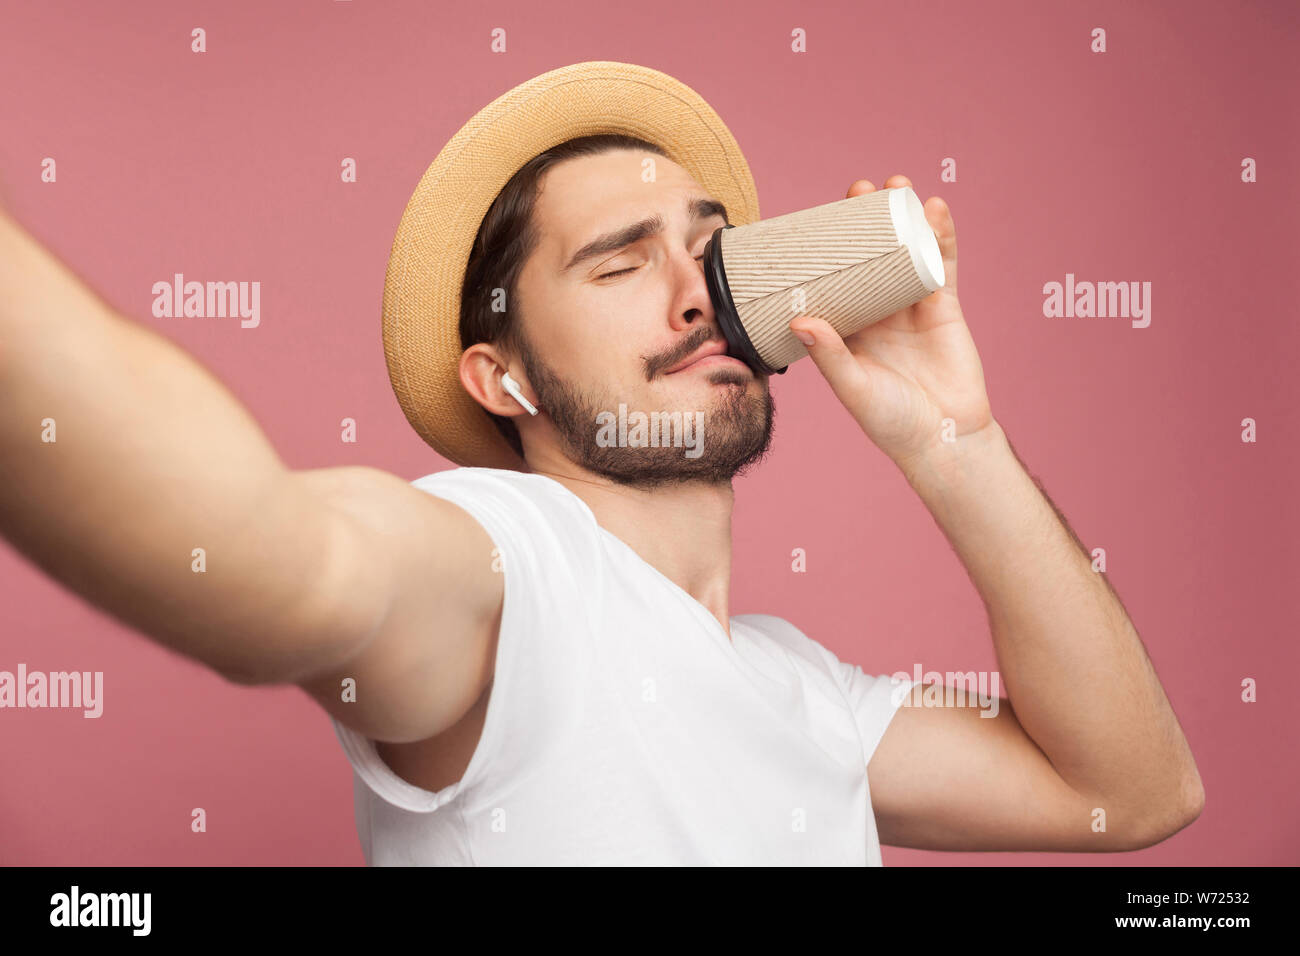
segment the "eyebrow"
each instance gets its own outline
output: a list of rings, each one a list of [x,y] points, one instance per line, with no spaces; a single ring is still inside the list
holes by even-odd
[[[580,248],[561,270],[561,274],[567,272],[579,263],[605,253],[617,251],[643,239],[657,235],[664,230],[664,219],[657,214],[598,237]],[[725,223],[730,224],[726,208],[722,203],[710,198],[695,197],[688,199],[685,208],[692,222],[718,215],[722,217]]]

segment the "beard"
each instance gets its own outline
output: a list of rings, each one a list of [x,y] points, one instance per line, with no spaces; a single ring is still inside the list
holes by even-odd
[[[750,395],[748,384],[752,376],[738,369],[714,368],[704,374],[716,399],[712,407],[702,411],[709,435],[698,457],[687,457],[680,445],[672,445],[665,436],[658,447],[633,447],[604,445],[598,438],[598,415],[619,407],[618,401],[600,400],[557,375],[527,347],[520,356],[540,406],[549,414],[563,442],[567,457],[577,465],[620,484],[644,488],[691,482],[714,484],[728,483],[762,460],[770,448],[774,417],[774,403],[767,387],[759,397]],[[682,410],[681,417],[685,421],[698,413]],[[721,381],[736,384],[717,387]]]

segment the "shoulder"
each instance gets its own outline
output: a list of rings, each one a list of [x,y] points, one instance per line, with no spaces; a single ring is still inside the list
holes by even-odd
[[[830,676],[854,705],[866,698],[884,698],[897,706],[911,684],[903,674],[886,674],[841,660],[835,653],[788,621],[778,616],[767,614],[736,615],[736,620],[748,625],[766,641],[780,647],[812,669]]]
[[[546,476],[503,469],[465,466],[453,468],[423,476],[411,482],[414,487],[457,504],[479,521],[502,551],[515,553],[529,565],[545,565],[551,562],[587,564],[596,560],[599,553],[599,527],[593,514],[585,502],[562,484]]]
[[[561,484],[545,476],[506,469],[462,466],[450,468],[415,479],[411,484],[418,488],[432,492],[456,489],[477,490],[487,494],[511,494],[525,499],[546,502],[559,502],[576,497]]]
[[[518,519],[529,516],[539,517],[545,521],[567,523],[582,527],[594,527],[596,523],[593,514],[584,502],[564,486],[546,476],[503,469],[479,467],[457,467],[427,475],[410,482],[414,487],[463,505],[468,503]]]
[[[736,617],[741,621],[750,625],[767,639],[783,648],[793,657],[805,663],[801,665],[805,673],[816,672],[818,682],[825,680],[828,687],[834,685],[852,713],[861,741],[863,760],[869,764],[872,756],[890,723],[904,701],[912,685],[902,674],[889,675],[865,670],[859,665],[842,661],[827,648],[784,619],[772,615],[751,614]]]
[[[735,620],[748,626],[764,640],[779,646],[820,669],[831,670],[840,662],[830,651],[787,620],[776,615],[756,613],[735,615]]]

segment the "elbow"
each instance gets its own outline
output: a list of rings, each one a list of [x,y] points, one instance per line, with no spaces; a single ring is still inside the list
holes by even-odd
[[[1193,767],[1188,778],[1184,781],[1180,791],[1180,798],[1181,812],[1180,821],[1174,832],[1182,829],[1194,822],[1200,815],[1205,805],[1205,790],[1198,772]]]
[[[1148,815],[1148,823],[1142,830],[1142,834],[1133,849],[1145,848],[1164,841],[1193,823],[1200,816],[1205,804],[1205,790],[1198,772],[1193,767],[1188,775],[1180,780],[1167,797],[1147,809],[1160,811]]]
[[[1190,779],[1184,789],[1185,799],[1185,818],[1184,827],[1199,817],[1205,805],[1205,790],[1198,772],[1193,768]]]

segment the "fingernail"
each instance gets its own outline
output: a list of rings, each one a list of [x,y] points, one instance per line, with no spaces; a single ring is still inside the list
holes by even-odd
[[[813,335],[806,331],[791,329],[794,335],[806,346],[810,346],[816,343]]]

